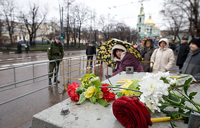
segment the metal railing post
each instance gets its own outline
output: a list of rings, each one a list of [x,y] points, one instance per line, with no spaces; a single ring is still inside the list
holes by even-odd
[[[70,59],[70,70],[71,68],[71,57]],[[71,69],[70,71],[70,78],[71,76]],[[70,80],[70,85],[71,83],[71,78]]]
[[[68,60],[68,69],[71,69],[69,67],[69,58]],[[69,76],[69,70],[68,71],[68,78]],[[68,80],[68,85],[69,83],[69,78]]]
[[[79,67],[79,75],[80,75],[81,63],[81,58],[80,56]]]
[[[35,82],[34,77],[34,64],[32,64],[33,72],[33,84]]]
[[[16,86],[16,78],[15,67],[13,68],[14,74],[14,78],[15,88]]]
[[[63,82],[64,88],[64,90],[66,85],[65,84],[65,80],[64,67],[64,60],[62,60],[63,73]]]

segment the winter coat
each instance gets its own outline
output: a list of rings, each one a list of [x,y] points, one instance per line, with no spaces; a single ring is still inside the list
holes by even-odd
[[[144,72],[142,66],[135,56],[133,54],[126,52],[126,51],[125,47],[119,45],[115,45],[112,49],[111,53],[111,57],[116,61],[117,61],[117,65],[116,70],[111,76],[113,76],[123,71],[126,71],[126,67],[134,67],[134,71],[140,72]],[[120,49],[124,51],[122,54],[120,59],[117,58],[114,54],[115,49]]]
[[[183,64],[185,61],[190,50],[189,45],[188,43],[183,43],[181,44],[180,45],[179,52],[177,58],[176,65],[179,66],[179,65],[183,65]]]
[[[86,55],[91,55],[96,54],[96,49],[95,42],[94,41],[90,41],[92,42],[88,44],[87,47],[86,51]]]
[[[166,42],[166,46],[163,48],[162,49],[159,45],[159,48],[155,50],[154,51],[151,57],[150,61],[153,62],[153,72],[155,72],[155,73],[159,71],[164,72],[169,71],[170,69],[173,65],[175,59],[174,58],[174,54],[172,49],[168,48],[169,44],[168,39],[164,38],[160,40],[159,43],[163,41]]]
[[[196,80],[200,80],[200,48],[196,49],[198,50],[192,51],[190,52],[187,57],[181,70],[181,73],[184,74],[189,74],[193,75]]]
[[[142,52],[140,52],[143,58],[143,61],[150,61],[150,58],[154,50],[155,50],[153,41],[151,40],[150,39],[151,43],[150,47],[146,47],[146,45],[147,39],[144,43],[144,48],[140,51]],[[150,64],[151,63],[142,63],[143,68],[145,72],[150,72],[151,71]]]
[[[57,44],[56,41],[52,41],[47,51],[48,59],[51,60],[62,59],[64,55],[63,47],[61,43]]]

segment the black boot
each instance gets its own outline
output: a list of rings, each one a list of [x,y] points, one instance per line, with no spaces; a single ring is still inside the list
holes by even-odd
[[[49,78],[49,85],[52,85],[51,78]]]
[[[58,78],[56,76],[54,79],[54,83],[60,83],[60,81],[56,79]]]

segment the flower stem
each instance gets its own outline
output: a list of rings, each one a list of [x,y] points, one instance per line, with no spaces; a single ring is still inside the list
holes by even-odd
[[[188,102],[192,103],[197,109],[199,112],[200,110],[198,106],[197,106],[193,100],[191,100],[181,92],[177,89],[175,88],[178,93],[179,93],[186,98]]]
[[[196,110],[187,106],[180,103],[172,100],[166,97],[166,99],[170,102],[180,106],[182,106],[178,108],[182,108],[187,109],[193,111],[194,111],[198,113],[200,113],[200,111],[198,110]],[[173,105],[172,104],[172,106],[173,106]]]
[[[174,93],[168,92],[171,94],[180,98],[181,98],[183,97],[179,95]],[[196,105],[200,106],[200,103],[193,101]],[[190,100],[186,99],[186,101],[190,102]]]
[[[141,91],[132,89],[119,87],[111,86],[106,86],[109,88],[116,88],[128,90],[138,92],[143,93]]]

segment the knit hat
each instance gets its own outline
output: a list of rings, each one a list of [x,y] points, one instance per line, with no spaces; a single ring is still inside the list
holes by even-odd
[[[200,38],[193,38],[190,42],[189,44],[192,43],[197,45],[199,49],[200,47]]]

